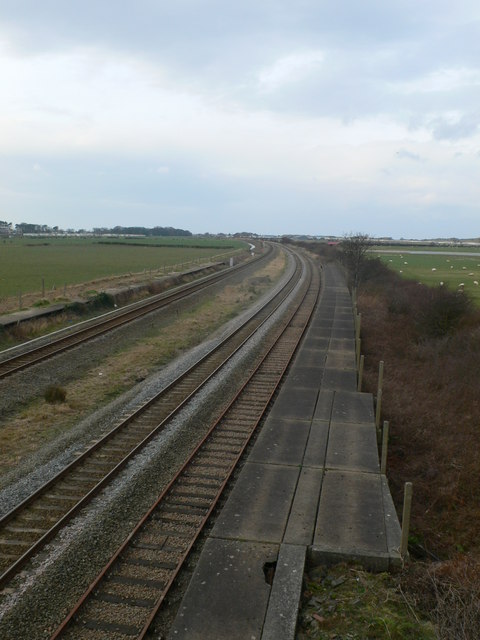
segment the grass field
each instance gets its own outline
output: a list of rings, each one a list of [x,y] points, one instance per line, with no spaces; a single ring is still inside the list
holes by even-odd
[[[245,242],[233,239],[220,240],[189,237],[160,237],[127,239],[97,238],[64,238],[58,237],[30,238],[11,238],[0,242],[0,299],[10,296],[41,290],[43,277],[46,290],[59,289],[66,285],[77,284],[108,276],[162,269],[174,265],[200,260],[205,260],[221,254],[231,254],[247,247]]]
[[[440,251],[432,251],[427,254],[421,253],[411,253],[407,251],[400,253],[380,253],[376,254],[391,268],[404,277],[431,286],[437,286],[441,283],[453,290],[457,290],[462,283],[465,291],[480,305],[480,285],[474,282],[480,283],[480,250],[476,256],[462,255],[449,255],[449,253],[457,252],[457,248]],[[468,253],[475,253],[471,248]]]

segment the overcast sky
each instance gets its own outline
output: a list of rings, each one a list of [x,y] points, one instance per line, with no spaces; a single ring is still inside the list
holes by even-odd
[[[0,0],[0,219],[18,223],[23,221],[77,228],[123,225],[174,226],[197,232],[231,232],[336,234],[360,231],[376,236],[411,237],[480,237],[480,3],[476,0],[248,0],[234,3],[218,0]]]

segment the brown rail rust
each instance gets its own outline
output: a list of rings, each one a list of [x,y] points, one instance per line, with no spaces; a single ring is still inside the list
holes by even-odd
[[[295,352],[313,311],[319,292],[319,274],[315,271],[300,302],[274,338],[273,343],[237,394],[151,508],[142,518],[52,636],[51,640],[60,638],[80,640],[93,637],[138,638],[144,637],[217,503],[224,489],[262,418]]]

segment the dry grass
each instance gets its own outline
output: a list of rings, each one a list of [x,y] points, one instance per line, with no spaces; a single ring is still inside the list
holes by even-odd
[[[281,254],[253,277],[236,286],[226,286],[214,297],[199,304],[193,309],[182,313],[155,335],[137,342],[128,349],[110,356],[99,366],[91,369],[81,378],[65,385],[66,401],[61,404],[49,404],[42,398],[31,403],[0,427],[2,446],[0,454],[0,467],[6,471],[78,421],[80,416],[85,415],[129,389],[136,383],[184,351],[199,343],[213,331],[245,308],[269,288],[279,278],[285,267],[285,257]]]

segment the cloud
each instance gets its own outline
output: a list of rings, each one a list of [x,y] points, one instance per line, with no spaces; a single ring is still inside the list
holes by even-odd
[[[423,158],[418,154],[410,151],[406,149],[401,149],[396,152],[396,157],[400,159],[407,159],[419,162],[423,161]]]
[[[261,70],[259,74],[259,81],[260,91],[274,91],[282,86],[304,80],[320,67],[324,60],[324,55],[322,51],[304,51],[290,54],[279,59],[272,65]]]
[[[462,114],[453,114],[437,118],[431,121],[430,125],[432,129],[434,137],[438,140],[449,140],[454,141],[475,136],[479,132],[480,122],[480,112]]]
[[[358,228],[356,216],[365,216],[382,229],[369,229],[370,233],[392,235],[394,228],[409,237],[408,227],[420,229],[420,223],[436,225],[435,211],[452,211],[456,203],[466,215],[452,218],[478,225],[473,212],[480,198],[477,175],[480,115],[472,105],[480,104],[480,66],[478,62],[478,5],[472,0],[455,5],[448,0],[379,0],[324,2],[318,0],[228,3],[218,0],[165,2],[94,0],[73,3],[62,0],[3,0],[0,21],[0,75],[3,79],[0,118],[1,209],[40,215],[45,212],[91,211],[96,227],[102,215],[114,216],[116,207],[130,217],[138,205],[141,216],[176,215],[197,230],[201,223],[211,231],[244,219],[264,232],[327,227],[332,232]]]

